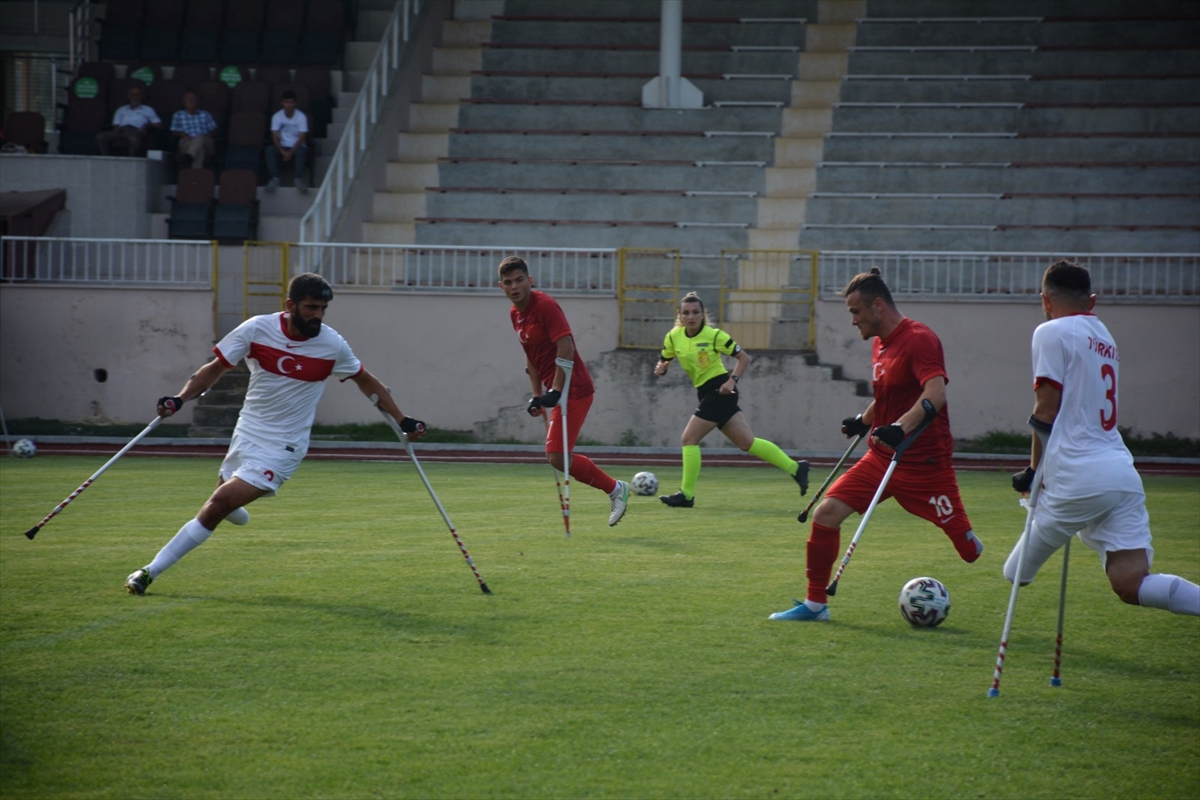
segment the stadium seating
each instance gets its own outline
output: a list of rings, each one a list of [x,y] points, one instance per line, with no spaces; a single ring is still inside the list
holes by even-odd
[[[212,226],[212,237],[224,244],[240,244],[249,239],[257,238],[259,214],[259,201],[257,197],[257,177],[254,171],[247,169],[227,169],[221,175]]]
[[[186,62],[199,62],[210,63],[218,60],[220,53],[220,37],[225,15],[225,0],[189,0],[187,7],[184,27],[179,55],[179,59]]]
[[[227,63],[253,64],[259,62],[259,50],[265,17],[265,0],[237,0],[228,4],[225,19],[225,26],[222,32],[221,52],[220,59]]]
[[[95,136],[109,125],[111,118],[104,93],[107,89],[92,78],[77,78],[68,89],[67,103],[63,107],[62,122],[59,127],[59,153],[66,155],[97,155],[99,152]]]
[[[171,205],[170,217],[167,219],[169,239],[207,239],[212,237],[215,177],[212,170],[189,168],[180,170],[175,195],[167,198]]]
[[[263,151],[268,139],[268,115],[259,111],[248,110],[234,112],[230,119],[228,141],[224,159],[225,169],[243,169],[258,173],[263,160]]]
[[[44,154],[48,152],[48,143],[45,138],[45,118],[38,112],[27,111],[10,113],[4,123],[4,130],[7,144],[11,144],[24,148],[27,152]]]

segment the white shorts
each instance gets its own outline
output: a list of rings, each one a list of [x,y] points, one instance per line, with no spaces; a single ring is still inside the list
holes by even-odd
[[[1033,534],[1022,571],[1022,583],[1029,583],[1051,555],[1066,544],[1077,532],[1081,541],[1101,555],[1102,567],[1106,567],[1107,553],[1125,550],[1145,550],[1149,566],[1154,558],[1144,493],[1136,492],[1111,492],[1101,495],[1079,498],[1057,498],[1043,492],[1039,498],[1032,526]],[[1018,541],[1005,566],[1005,575],[1011,580],[1016,571],[1016,562],[1022,542]]]
[[[290,479],[304,458],[307,448],[282,444],[265,446],[247,439],[235,430],[229,448],[220,468],[220,476],[225,482],[235,477],[266,492],[268,496],[273,496],[286,480]]]

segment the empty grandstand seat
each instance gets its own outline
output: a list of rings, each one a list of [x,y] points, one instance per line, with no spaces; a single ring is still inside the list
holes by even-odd
[[[231,111],[235,113],[239,111],[256,111],[263,114],[269,114],[271,110],[270,105],[270,87],[266,84],[255,82],[244,82],[235,87],[232,93],[232,100]]]
[[[143,0],[108,0],[104,17],[96,19],[101,25],[99,48],[99,55],[102,60],[128,61],[138,58],[138,36],[145,4]]]
[[[45,138],[45,119],[41,113],[29,111],[12,112],[5,122],[4,128],[7,143],[16,145],[24,148],[30,153],[46,153],[48,149],[48,143]]]
[[[175,195],[167,198],[171,205],[170,215],[167,219],[169,239],[212,239],[212,220],[213,214],[215,177],[212,170],[189,168],[180,170]]]
[[[189,89],[196,91],[201,83],[212,79],[212,71],[207,65],[193,64],[182,64],[175,66],[172,79],[181,82]]]
[[[234,63],[256,63],[259,59],[259,48],[265,17],[265,0],[235,0],[228,5],[222,35],[221,60]]]
[[[246,169],[258,173],[263,157],[263,150],[267,142],[268,118],[264,113],[252,111],[237,111],[230,117],[228,143],[226,150],[224,165],[226,169]]]
[[[340,0],[310,0],[302,38],[301,58],[304,64],[316,64],[331,65],[338,61],[342,49],[345,24],[345,4]]]
[[[304,27],[304,10],[303,5],[292,0],[268,0],[259,60],[265,64],[290,64],[298,62],[301,33]]]
[[[188,87],[181,81],[164,79],[157,81],[150,86],[147,100],[147,104],[156,111],[165,126],[169,128],[173,114],[184,107],[183,96]]]
[[[177,59],[179,52],[179,44],[184,18],[185,5],[184,0],[150,0],[146,7],[141,39],[140,56],[142,60],[149,61],[169,62]]]
[[[240,65],[228,64],[217,68],[215,78],[230,87],[231,91],[235,89],[239,85],[249,80],[250,73],[248,69]]]
[[[332,120],[332,78],[328,66],[309,66],[297,68],[294,81],[308,88],[310,107],[310,127],[313,137],[324,137],[328,123]]]
[[[257,197],[257,174],[249,169],[227,169],[221,175],[217,200],[213,216],[212,237],[224,243],[239,243],[257,238],[259,211],[259,201]]]
[[[211,80],[201,83],[196,89],[200,108],[207,110],[213,117],[219,126],[223,127],[229,116],[230,99],[231,91],[226,84],[218,80]]]
[[[125,78],[134,78],[140,80],[148,87],[152,86],[154,82],[162,78],[162,69],[157,65],[138,63],[129,65],[125,73]]]
[[[109,125],[110,116],[107,110],[107,102],[102,85],[95,78],[85,77],[76,79],[68,89],[68,97],[60,127],[59,152],[63,154],[95,155],[99,152],[95,136]]]
[[[286,83],[291,81],[291,71],[287,67],[273,66],[260,66],[255,69],[252,80],[266,85],[272,87],[282,83]]]
[[[189,0],[186,13],[184,28],[179,57],[184,61],[199,62],[213,62],[218,60],[221,29],[224,23],[225,9],[225,0]]]
[[[113,64],[106,62],[81,62],[77,68],[75,78],[91,77],[102,83],[106,84],[116,78],[115,67]]]

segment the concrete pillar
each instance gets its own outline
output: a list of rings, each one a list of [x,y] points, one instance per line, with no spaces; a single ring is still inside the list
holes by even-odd
[[[701,91],[681,75],[682,25],[682,12],[683,0],[661,0],[660,43],[660,75],[644,85],[642,92],[642,103],[644,108],[703,108],[703,96]]]

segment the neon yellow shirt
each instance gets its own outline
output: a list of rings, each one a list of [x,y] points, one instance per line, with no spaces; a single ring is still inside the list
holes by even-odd
[[[740,346],[725,332],[704,324],[694,337],[689,337],[682,326],[675,327],[666,334],[661,355],[664,360],[678,358],[680,366],[697,387],[727,371],[719,355],[736,356],[741,350]]]

